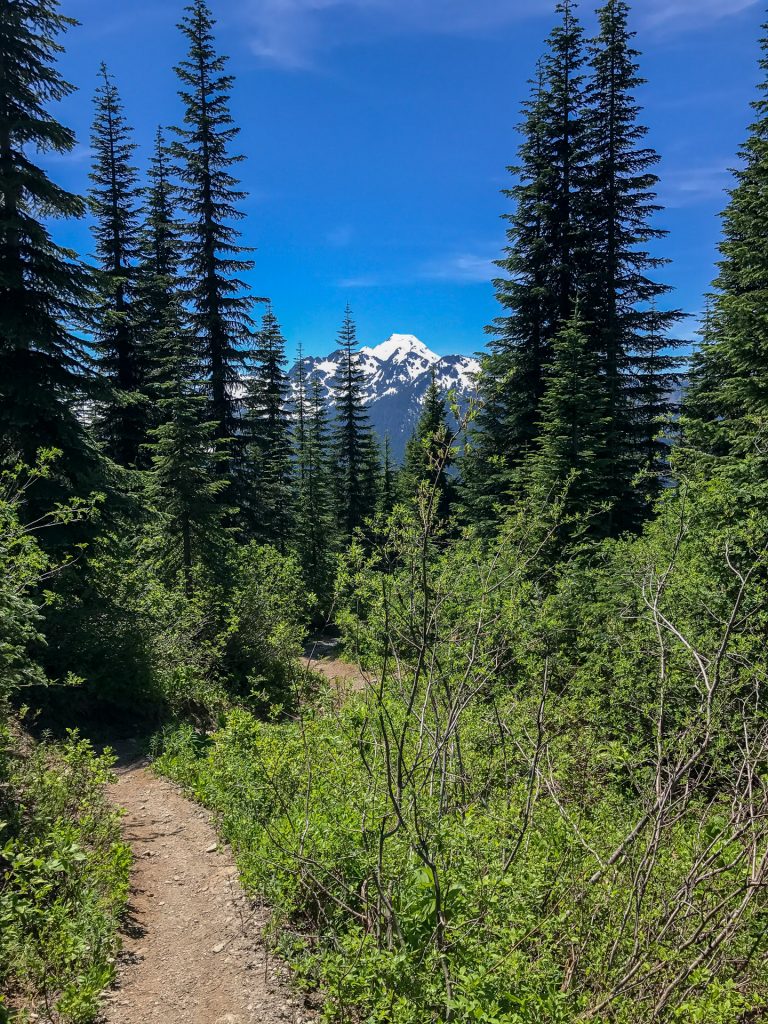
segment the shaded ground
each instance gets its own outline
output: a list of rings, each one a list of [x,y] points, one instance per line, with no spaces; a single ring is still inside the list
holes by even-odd
[[[108,995],[103,1024],[263,1024],[288,1021],[292,1024],[305,1024],[315,1018],[300,996],[288,988],[285,969],[269,955],[262,935],[269,911],[252,905],[239,888],[236,869],[228,849],[219,845],[207,812],[185,798],[174,785],[153,775],[142,761],[126,755],[118,769],[119,779],[112,788],[112,800],[125,809],[124,834],[134,850],[133,893],[116,988]]]

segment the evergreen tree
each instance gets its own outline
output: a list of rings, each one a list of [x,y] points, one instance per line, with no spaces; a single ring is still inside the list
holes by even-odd
[[[552,365],[540,407],[539,437],[536,448],[528,457],[526,474],[529,492],[540,501],[561,503],[565,521],[560,534],[561,541],[577,531],[603,536],[607,531],[610,509],[604,505],[610,498],[611,454],[606,446],[607,402],[604,384],[600,374],[598,357],[592,349],[588,328],[576,312],[555,339]]]
[[[378,511],[385,516],[390,514],[396,505],[398,497],[399,479],[398,469],[392,457],[390,434],[386,433],[384,438],[382,454],[382,463],[379,490]]]
[[[132,162],[136,147],[125,119],[118,91],[103,63],[100,70],[101,83],[95,94],[95,114],[91,139],[94,161],[91,177],[90,206],[95,218],[93,229],[99,263],[97,278],[97,303],[94,315],[98,369],[105,393],[98,407],[96,430],[107,455],[123,467],[137,466],[148,426],[149,406],[145,393],[147,381],[146,352],[142,345],[141,327],[137,297],[137,263],[139,251],[138,173]]]
[[[646,333],[643,337],[642,346],[633,353],[632,360],[633,369],[631,394],[633,406],[632,451],[635,455],[634,462],[642,475],[633,481],[633,489],[627,511],[638,516],[646,515],[662,492],[665,482],[669,480],[670,472],[669,457],[674,433],[679,430],[679,402],[675,400],[675,392],[682,378],[676,370],[682,360],[669,352],[674,346],[666,332],[668,314],[658,314],[653,306],[648,314],[644,314]]]
[[[454,497],[454,488],[449,473],[453,460],[451,432],[448,425],[446,403],[438,388],[433,368],[420,417],[414,432],[407,444],[403,474],[404,484],[409,498],[420,495],[426,496],[431,510],[436,519],[443,521],[448,519]]]
[[[554,202],[554,216],[546,227],[555,260],[552,270],[553,309],[557,309],[556,321],[550,329],[552,337],[572,317],[581,290],[585,269],[589,264],[583,222],[584,189],[588,170],[588,156],[586,148],[584,52],[583,30],[574,13],[576,4],[572,0],[562,0],[557,9],[563,20],[550,37],[550,50],[545,59],[545,87],[543,98],[544,133],[543,137],[545,160],[549,162],[551,198]]]
[[[185,8],[185,16],[179,26],[189,45],[188,56],[175,69],[181,84],[180,94],[185,107],[184,127],[174,129],[177,139],[172,148],[179,165],[178,172],[181,180],[180,205],[186,217],[184,296],[192,311],[192,325],[204,355],[209,399],[209,418],[216,423],[216,437],[229,441],[231,470],[239,461],[231,443],[238,437],[238,400],[235,392],[246,357],[251,318],[252,303],[239,276],[253,268],[252,260],[243,257],[249,250],[238,244],[239,233],[234,225],[244,217],[237,205],[245,197],[231,171],[243,158],[229,152],[238,132],[229,110],[229,97],[234,78],[225,71],[227,59],[216,52],[213,33],[214,21],[205,0],[196,0]]]
[[[505,504],[520,483],[518,471],[538,434],[539,406],[544,392],[554,337],[571,316],[582,285],[587,259],[583,234],[583,200],[587,166],[584,114],[584,37],[571,0],[565,0],[556,7],[562,19],[549,38],[530,100],[525,104],[519,164],[511,169],[518,182],[503,194],[512,201],[513,209],[506,215],[508,244],[503,258],[496,264],[503,273],[494,283],[503,312],[488,329],[493,338],[488,356],[484,359],[479,388],[482,404],[464,462],[464,499],[480,528],[488,528],[496,518],[496,506]]]
[[[305,450],[308,407],[307,378],[302,346],[299,342],[297,350],[297,357],[295,375],[295,386],[296,396],[294,412],[295,418],[295,425],[293,441],[293,447],[299,486],[303,485],[303,475],[304,467],[300,454]]]
[[[338,337],[342,354],[333,384],[335,404],[335,420],[332,440],[339,526],[342,533],[349,539],[373,510],[375,499],[375,449],[371,428],[363,399],[364,374],[358,358],[356,328],[349,305]]]
[[[671,290],[648,276],[668,261],[651,255],[647,246],[667,234],[651,225],[652,218],[661,209],[655,201],[657,153],[643,144],[647,131],[638,121],[640,111],[634,93],[645,81],[639,76],[637,58],[628,24],[629,9],[624,0],[610,0],[598,11],[600,31],[590,48],[591,79],[588,89],[587,139],[590,157],[586,227],[591,241],[586,305],[588,318],[594,326],[594,346],[599,355],[606,394],[607,446],[612,462],[614,532],[638,525],[658,491],[664,448],[659,436],[668,413],[668,396],[676,381],[673,371],[680,361],[671,353],[673,342],[664,339],[681,314],[677,311],[659,311],[655,304]],[[644,482],[635,481],[638,473],[646,473]]]
[[[289,385],[286,372],[285,343],[279,324],[270,306],[265,313],[254,351],[252,371],[248,379],[244,404],[248,441],[249,492],[245,501],[251,534],[260,541],[274,544],[285,552],[291,530],[294,504],[291,429],[287,403]]]
[[[220,475],[221,465],[227,459],[226,442],[216,439],[216,423],[206,420],[209,410],[206,376],[198,342],[182,303],[178,274],[181,257],[181,236],[175,216],[176,194],[171,180],[169,154],[162,131],[158,129],[148,176],[141,241],[140,291],[143,331],[152,352],[150,390],[155,402],[155,424],[146,447],[150,460],[149,498],[158,515],[154,528],[163,569],[169,582],[181,577],[186,595],[191,598],[197,583],[219,577],[226,558],[226,510],[222,508],[222,498],[228,484]]]
[[[689,442],[723,462],[730,470],[744,473],[751,466],[763,481],[766,476],[766,436],[768,428],[768,201],[768,38],[762,38],[761,75],[758,98],[751,104],[756,116],[740,152],[742,165],[735,173],[735,184],[723,217],[724,237],[720,247],[721,258],[710,310],[703,328],[703,343],[694,360],[691,386],[686,403],[686,435]]]
[[[334,577],[334,555],[337,548],[331,466],[329,418],[320,381],[315,378],[307,395],[305,377],[299,381],[299,405],[303,410],[304,424],[302,432],[297,432],[298,498],[295,537],[308,588],[319,597],[321,609],[328,610],[332,596]]]
[[[62,488],[83,492],[96,465],[75,412],[83,393],[83,346],[72,327],[81,321],[89,278],[72,253],[53,242],[46,223],[54,217],[81,217],[85,209],[81,199],[56,185],[34,161],[34,151],[68,153],[75,147],[75,135],[56,121],[46,107],[67,97],[73,91],[54,65],[62,48],[57,37],[75,22],[61,14],[56,0],[0,0],[0,287],[0,457],[4,462],[19,457],[32,466],[39,448],[56,448],[62,453],[57,465],[57,479],[36,489],[35,497],[47,509],[50,498],[62,498]]]
[[[178,278],[180,259],[180,238],[175,216],[175,195],[171,180],[167,146],[162,130],[157,129],[154,152],[150,164],[143,212],[144,216],[141,235],[141,258],[138,282],[141,307],[141,327],[150,355],[153,399],[157,397],[163,367],[167,366],[162,348],[157,339],[160,332],[165,331],[168,311],[177,304],[180,292]],[[158,412],[155,408],[153,416],[157,426]]]
[[[192,595],[196,581],[202,576],[214,577],[221,574],[226,533],[225,520],[227,510],[222,508],[221,498],[228,484],[219,471],[220,463],[226,459],[225,442],[216,438],[216,422],[204,420],[208,404],[195,335],[184,322],[185,311],[177,300],[172,300],[166,308],[163,325],[157,336],[160,355],[158,369],[159,408],[162,423],[151,431],[148,449],[151,460],[149,479],[149,497],[158,514],[154,526],[162,564],[169,580],[181,577],[187,597]]]

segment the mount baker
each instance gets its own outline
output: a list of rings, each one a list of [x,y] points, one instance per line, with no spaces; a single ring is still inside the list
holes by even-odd
[[[358,353],[359,364],[364,374],[363,396],[371,422],[380,438],[389,435],[393,457],[400,460],[404,453],[406,443],[416,425],[433,370],[437,385],[443,394],[453,391],[459,404],[466,404],[475,392],[479,362],[471,357],[456,355],[439,356],[413,335],[395,334],[375,347],[362,347]],[[342,358],[342,350],[337,350],[324,357],[305,357],[302,361],[308,382],[318,378],[328,402],[333,405],[332,383]],[[295,392],[299,362],[289,372]]]

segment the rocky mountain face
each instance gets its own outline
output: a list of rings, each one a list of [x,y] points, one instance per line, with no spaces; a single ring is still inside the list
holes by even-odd
[[[406,443],[416,424],[433,369],[439,389],[446,393],[452,390],[460,404],[466,404],[475,393],[479,364],[476,359],[461,355],[438,356],[413,335],[393,334],[388,340],[374,347],[363,347],[359,352],[360,364],[366,376],[364,396],[371,421],[381,439],[389,434],[394,458],[400,460],[403,456]],[[329,403],[333,404],[332,383],[343,354],[338,350],[324,357],[305,357],[303,363],[308,380],[319,379]],[[295,383],[299,363],[291,369],[291,380]]]

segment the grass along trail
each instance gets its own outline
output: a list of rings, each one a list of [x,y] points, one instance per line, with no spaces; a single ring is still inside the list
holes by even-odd
[[[125,812],[123,831],[135,854],[131,902],[116,986],[107,997],[103,1024],[268,1024],[279,1022],[304,1024],[314,1019],[313,1011],[305,1007],[303,998],[289,987],[285,968],[269,955],[262,935],[269,916],[268,910],[253,905],[241,891],[230,850],[220,844],[207,812],[183,796],[174,785],[153,775],[143,759],[122,758],[111,797]]]

